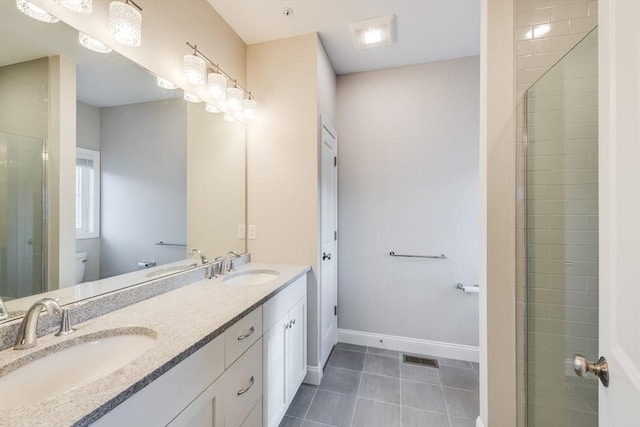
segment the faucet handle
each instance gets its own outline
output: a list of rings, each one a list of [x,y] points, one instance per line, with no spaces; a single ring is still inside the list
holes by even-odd
[[[71,327],[71,323],[69,317],[69,312],[68,308],[64,308],[62,312],[62,317],[59,331],[54,335],[57,336],[65,336],[69,335],[75,331],[75,329]]]

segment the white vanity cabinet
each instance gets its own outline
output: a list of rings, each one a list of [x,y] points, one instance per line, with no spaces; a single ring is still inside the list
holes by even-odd
[[[303,276],[263,305],[263,325],[265,332],[263,338],[263,373],[264,377],[263,400],[263,427],[271,427],[278,426],[306,374],[307,360],[307,322],[306,276]]]

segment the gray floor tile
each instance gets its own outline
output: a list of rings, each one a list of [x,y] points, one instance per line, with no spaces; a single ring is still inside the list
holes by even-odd
[[[367,352],[367,348],[368,347],[359,345],[344,343],[337,343],[335,347],[337,349],[339,349],[353,351],[365,353]]]
[[[438,357],[434,357],[438,360],[439,366],[446,366],[460,368],[467,368],[472,369],[471,362],[461,360],[445,358]]]
[[[479,414],[479,397],[477,392],[443,387],[444,396],[450,416],[460,418],[475,419]]]
[[[356,371],[331,367],[327,367],[324,372],[324,374],[319,388],[325,390],[352,395],[356,395],[358,392],[358,388],[360,383],[361,373]]]
[[[382,356],[389,357],[399,358],[400,353],[398,351],[380,348],[372,347],[367,347],[367,353],[370,354]]]
[[[400,406],[366,399],[358,398],[357,402],[352,427],[401,427],[401,419]]]
[[[406,363],[401,363],[401,378],[419,382],[434,384],[440,384],[440,381],[437,368],[433,368],[429,367]]]
[[[452,427],[475,427],[476,423],[475,419],[469,419],[452,417],[451,420]]]
[[[300,388],[299,388],[286,413],[287,415],[299,418],[304,418],[311,404],[313,398],[316,392],[317,388],[316,386],[302,384]]]
[[[408,407],[402,407],[402,427],[450,427],[449,415],[436,413]]]
[[[471,362],[471,364],[473,368],[477,375],[479,372],[479,363],[473,362]]]
[[[447,414],[442,388],[437,385],[401,380],[401,405],[445,414]]]
[[[279,427],[301,427],[303,421],[302,419],[285,416],[279,425]]]
[[[357,352],[344,350],[335,348],[326,366],[330,366],[359,371],[362,371],[366,354],[361,352]]]
[[[399,359],[375,355],[371,354],[367,354],[365,360],[363,371],[369,373],[394,377],[399,378],[399,372],[400,368]]]
[[[358,393],[358,397],[400,405],[400,384],[399,379],[394,378],[363,373]]]
[[[479,389],[479,384],[478,377],[473,369],[467,369],[444,366],[441,366],[438,370],[440,378],[440,381],[443,387],[447,387],[463,389],[477,392]]]
[[[318,390],[309,411],[307,415],[307,419],[317,422],[339,427],[348,427],[350,426],[355,406],[355,397],[323,390]]]
[[[327,424],[318,423],[313,421],[308,420],[304,420],[301,427],[333,427]]]

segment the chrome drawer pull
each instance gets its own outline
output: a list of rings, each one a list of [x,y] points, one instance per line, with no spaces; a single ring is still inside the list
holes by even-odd
[[[251,376],[250,381],[250,385],[247,387],[238,391],[236,395],[240,396],[244,394],[250,390],[254,384],[255,380],[254,381],[254,376]]]
[[[255,332],[255,328],[253,326],[249,329],[249,333],[244,335],[238,336],[237,339],[239,341],[241,341],[249,337]]]

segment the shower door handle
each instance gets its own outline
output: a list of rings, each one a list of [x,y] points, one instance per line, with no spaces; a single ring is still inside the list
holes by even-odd
[[[322,258],[323,262],[325,260],[331,260],[332,255],[330,254],[332,253],[327,253],[323,252]]]
[[[597,376],[605,387],[608,387],[609,383],[609,379],[608,366],[606,358],[602,357],[594,364],[587,362],[583,356],[579,354],[575,354],[573,360],[573,367],[575,372],[577,376],[583,377],[590,372]]]

